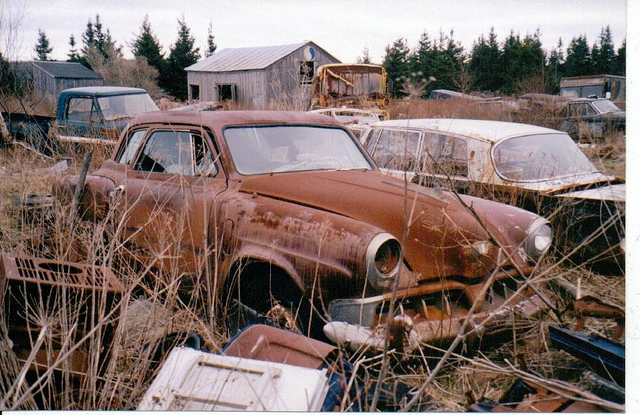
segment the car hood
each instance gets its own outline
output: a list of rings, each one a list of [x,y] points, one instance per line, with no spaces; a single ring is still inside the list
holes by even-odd
[[[352,170],[254,176],[243,180],[239,191],[279,199],[284,201],[327,211],[368,223],[392,234],[401,241],[407,228],[404,256],[411,268],[421,274],[425,279],[455,275],[470,277],[486,276],[500,262],[497,245],[515,247],[524,240],[528,226],[538,216],[510,206],[468,197],[459,200],[453,193],[429,189],[409,183],[405,186],[404,182],[374,171],[356,171]],[[489,242],[493,236],[495,244],[489,243],[489,251],[479,255],[477,251],[478,243]],[[521,262],[521,258],[514,259]]]
[[[614,184],[598,187],[558,194],[557,197],[572,198],[596,200],[601,200],[617,202],[624,202],[626,193],[626,183],[621,183],[617,184]]]

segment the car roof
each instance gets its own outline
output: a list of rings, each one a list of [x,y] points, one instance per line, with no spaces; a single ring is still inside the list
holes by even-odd
[[[510,137],[537,134],[542,134],[563,133],[559,131],[543,127],[526,124],[514,123],[500,121],[465,119],[443,119],[410,119],[381,121],[370,125],[373,127],[384,127],[422,129],[442,131],[460,135],[472,137],[487,141],[496,142]]]
[[[109,86],[92,86],[90,87],[80,87],[67,89],[61,92],[64,93],[74,93],[109,96],[110,95],[137,94],[147,93],[145,89],[129,87]]]
[[[133,124],[157,123],[162,124],[199,124],[217,129],[222,129],[229,125],[266,124],[298,124],[329,125],[342,127],[341,123],[333,118],[325,115],[296,111],[268,111],[254,110],[232,111],[207,111],[195,110],[173,111],[169,110],[163,111],[154,111],[140,114],[130,123]]]

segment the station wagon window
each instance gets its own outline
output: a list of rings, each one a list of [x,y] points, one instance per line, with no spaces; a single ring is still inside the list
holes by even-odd
[[[425,157],[423,161],[425,169],[431,173],[451,176],[461,176],[466,177],[468,174],[468,161],[467,142],[462,138],[434,133],[426,133],[424,139],[424,147]]]
[[[134,170],[187,175],[207,175],[212,176],[218,173],[208,146],[200,133],[189,131],[161,130],[152,132],[145,144],[134,166]]]
[[[69,99],[67,114],[67,120],[74,122],[93,123],[99,121],[99,114],[93,103],[93,99],[90,97],[73,97]]]
[[[145,128],[140,130],[136,130],[129,134],[126,145],[119,156],[117,156],[116,161],[117,163],[126,164],[130,164],[138,150],[147,131]]]
[[[418,131],[396,130],[382,130],[378,138],[374,143],[370,142],[367,147],[379,167],[387,169],[400,170],[415,170],[419,168],[419,152],[420,134]]]

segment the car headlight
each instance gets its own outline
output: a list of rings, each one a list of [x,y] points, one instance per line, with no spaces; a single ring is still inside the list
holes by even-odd
[[[372,286],[380,290],[389,288],[400,268],[402,250],[399,242],[393,235],[386,233],[381,233],[374,237],[368,246],[366,254],[367,266],[367,277]]]
[[[546,219],[540,217],[534,220],[527,230],[527,234],[524,246],[525,252],[529,259],[533,260],[534,262],[540,259],[548,250],[551,246],[553,237],[552,227]]]

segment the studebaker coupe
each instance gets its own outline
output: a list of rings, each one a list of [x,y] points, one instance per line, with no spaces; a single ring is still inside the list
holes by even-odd
[[[524,210],[486,200],[426,188],[398,180],[381,173],[361,145],[340,122],[325,116],[293,112],[243,111],[234,112],[176,111],[147,113],[137,117],[123,133],[111,159],[87,176],[80,208],[86,220],[101,220],[117,204],[124,214],[123,239],[128,250],[157,264],[164,262],[185,275],[200,275],[225,305],[234,301],[264,316],[276,307],[289,311],[290,320],[321,337],[324,322],[344,323],[324,331],[334,340],[353,327],[366,334],[363,344],[380,345],[380,327],[384,329],[395,283],[398,298],[390,318],[398,318],[414,343],[444,340],[454,338],[472,307],[475,328],[498,327],[517,310],[525,315],[538,311],[542,300],[527,289],[529,276],[551,243],[552,229],[545,219]],[[79,178],[69,175],[53,187],[60,200],[70,200]]]
[[[624,272],[625,210],[625,183],[621,180],[601,173],[566,133],[531,125],[493,121],[460,119],[414,119],[386,121],[373,124],[361,139],[379,167],[394,175],[402,177],[409,171],[409,180],[428,186],[438,186],[467,194],[494,199],[521,207],[546,217],[554,225],[556,246],[562,258],[567,256],[576,262],[589,265],[602,272],[613,274]]]

